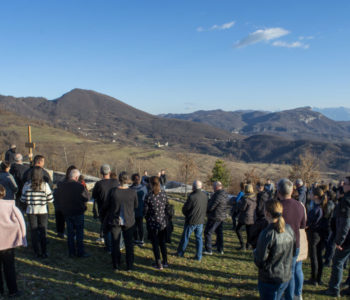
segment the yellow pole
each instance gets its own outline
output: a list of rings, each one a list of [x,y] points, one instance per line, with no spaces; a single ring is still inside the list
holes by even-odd
[[[32,143],[31,130],[31,126],[28,126],[28,143]],[[29,147],[29,158],[30,162],[32,162],[33,156],[33,154],[32,147]]]

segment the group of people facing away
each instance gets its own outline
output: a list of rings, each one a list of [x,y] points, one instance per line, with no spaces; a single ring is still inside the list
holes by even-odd
[[[194,260],[201,261],[203,255],[213,255],[212,235],[216,233],[216,249],[220,255],[224,253],[224,241],[223,224],[231,207],[233,226],[240,243],[240,250],[253,248],[254,254],[254,261],[258,268],[258,287],[261,299],[302,299],[302,291],[304,280],[301,261],[306,260],[308,247],[311,260],[311,278],[305,283],[317,285],[322,284],[323,252],[327,244],[326,263],[333,259],[331,279],[326,294],[332,296],[339,296],[344,264],[350,256],[350,176],[337,187],[316,184],[307,190],[300,179],[294,185],[289,179],[281,179],[277,184],[277,188],[270,182],[263,184],[258,182],[254,189],[253,182],[242,183],[240,193],[231,200],[220,182],[213,182],[213,192],[210,197],[202,188],[202,182],[196,179],[193,184],[193,190],[186,200],[182,209],[185,219],[183,231],[176,253],[179,257],[184,257],[192,232],[195,232],[196,248]],[[10,295],[18,294],[15,276],[14,255],[13,248],[26,244],[26,228],[22,214],[15,204],[27,215],[31,235],[33,251],[36,257],[44,259],[48,257],[46,234],[48,219],[48,203],[54,202],[58,237],[64,238],[65,226],[67,234],[68,255],[73,258],[90,256],[84,249],[84,214],[87,209],[87,203],[91,198],[78,169],[71,165],[67,170],[65,179],[57,184],[57,188],[53,191],[51,178],[44,169],[45,158],[40,155],[36,156],[31,167],[21,167],[21,154],[15,154],[11,165],[7,162],[1,163],[0,182],[0,224],[1,232],[6,229],[6,239],[0,238],[0,262],[3,268]],[[134,245],[143,246],[145,242],[143,220],[146,220],[147,237],[151,242],[154,255],[154,267],[160,270],[169,267],[166,243],[171,240],[173,209],[165,192],[166,176],[164,170],[157,176],[133,174],[130,179],[126,172],[122,172],[117,176],[111,172],[110,166],[106,164],[100,167],[102,179],[95,184],[92,192],[94,217],[100,220],[100,236],[112,258],[112,269],[119,270],[122,266],[120,247],[124,238],[126,269],[130,271],[134,269]],[[240,230],[245,226],[247,233],[247,241],[245,244]],[[0,292],[4,292],[2,276],[0,276]]]

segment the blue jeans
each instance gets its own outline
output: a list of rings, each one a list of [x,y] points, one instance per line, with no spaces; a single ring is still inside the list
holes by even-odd
[[[258,288],[260,296],[260,299],[265,300],[278,300],[282,298],[283,293],[287,287],[289,282],[286,282],[278,284],[265,283],[260,281],[258,281]]]
[[[302,274],[302,270],[299,268],[296,271],[297,263],[299,267],[300,267],[300,263],[302,262],[296,262],[297,258],[299,254],[300,250],[298,247],[296,250],[296,253],[292,260],[292,270],[291,279],[288,283],[286,290],[285,288],[284,299],[287,300],[293,300],[294,298],[296,285],[295,282],[295,278],[296,272],[298,272],[297,277],[300,277],[300,271]],[[300,285],[298,288],[300,289]],[[302,285],[301,288],[302,290]]]
[[[302,294],[303,285],[304,279],[304,275],[302,269],[302,261],[298,261],[297,263],[296,261],[295,272],[294,276],[295,284],[294,295],[297,296],[301,296]]]
[[[189,241],[189,239],[193,231],[195,232],[196,244],[196,257],[194,257],[198,260],[201,260],[202,256],[202,246],[203,248],[202,238],[203,224],[195,225],[193,225],[185,224],[181,240],[178,247],[177,252],[179,256],[183,256]]]
[[[223,221],[219,221],[211,220],[209,218],[206,225],[204,234],[205,238],[205,250],[209,252],[212,252],[212,235],[215,231],[217,237],[216,241],[217,249],[219,252],[223,251],[224,244],[223,243]]]
[[[78,215],[76,216],[66,216],[65,218],[67,226],[67,239],[68,245],[69,255],[73,256],[77,255],[78,256],[82,256],[84,253],[84,215]],[[75,244],[74,237],[76,237],[76,247]]]
[[[333,291],[338,292],[340,291],[340,285],[342,280],[343,270],[344,265],[350,255],[350,247],[346,247],[348,248],[345,248],[341,251],[338,249],[335,250],[335,253],[333,259],[332,270],[330,279],[329,284],[329,289]]]

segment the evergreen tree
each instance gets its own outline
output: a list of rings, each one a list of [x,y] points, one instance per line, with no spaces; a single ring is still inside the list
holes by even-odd
[[[230,173],[224,161],[219,159],[217,160],[216,160],[215,164],[212,170],[212,175],[210,178],[210,182],[212,183],[216,181],[220,181],[223,185],[224,187],[228,187],[230,183]]]

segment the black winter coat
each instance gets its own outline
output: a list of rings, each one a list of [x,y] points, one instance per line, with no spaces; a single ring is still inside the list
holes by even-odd
[[[227,193],[223,190],[222,189],[217,191],[216,191],[209,200],[207,209],[207,213],[208,219],[214,220],[217,221],[223,221],[225,220],[227,216],[227,212],[229,205],[229,201]]]
[[[182,211],[185,217],[185,223],[191,225],[197,225],[204,224],[208,203],[208,199],[207,194],[205,194],[201,189],[197,189],[199,190],[194,191],[188,196],[187,200],[183,206]]]

